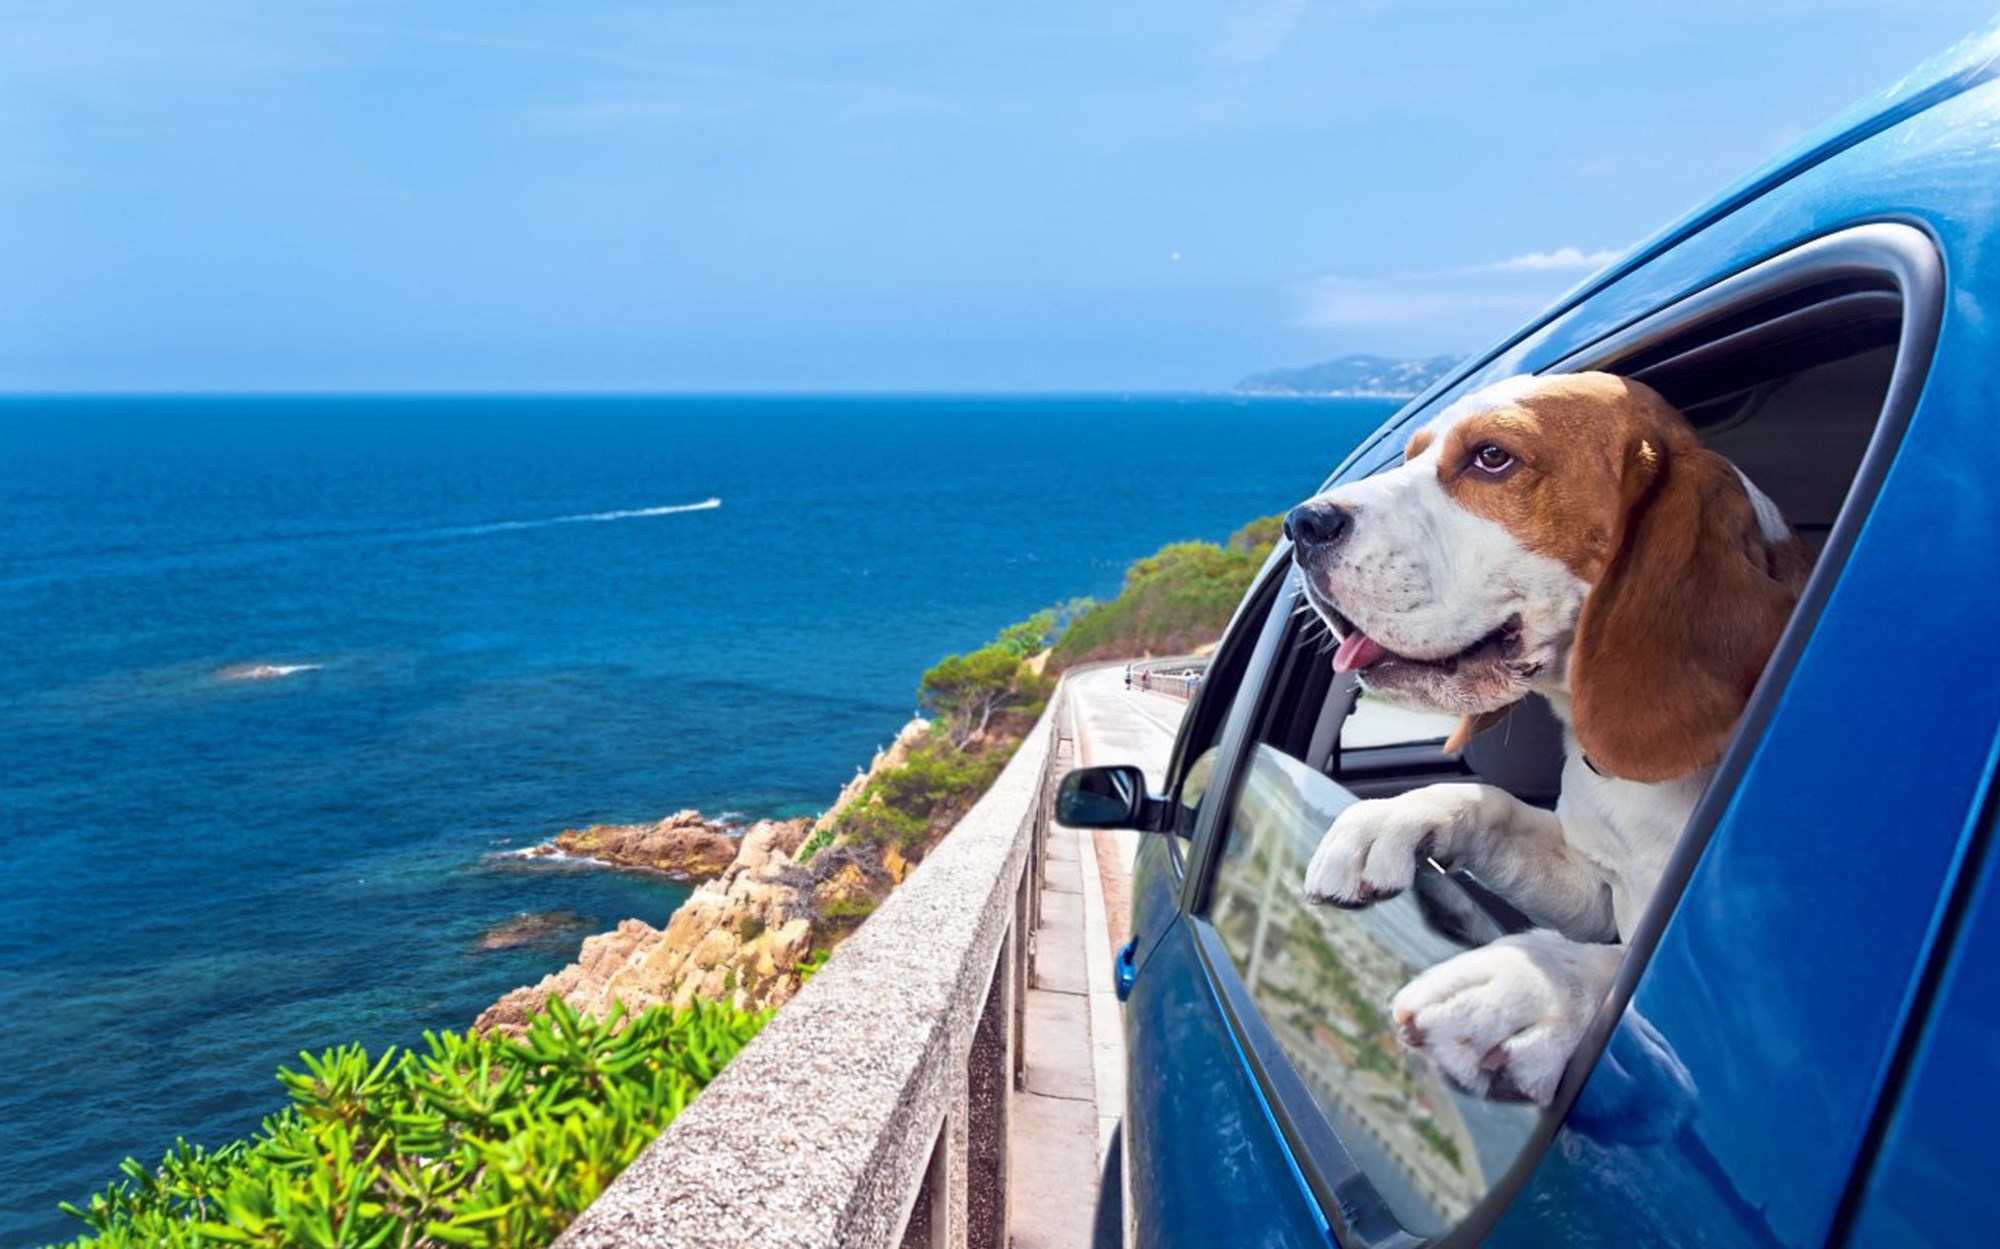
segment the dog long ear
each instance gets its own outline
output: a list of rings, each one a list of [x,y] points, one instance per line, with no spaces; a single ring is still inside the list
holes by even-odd
[[[1689,430],[1636,441],[1626,461],[1626,515],[1612,558],[1581,612],[1568,670],[1574,730],[1588,761],[1602,772],[1635,781],[1658,782],[1685,776],[1718,761],[1797,599],[1794,590],[1772,575],[1777,566],[1743,482],[1725,459],[1701,447]]]

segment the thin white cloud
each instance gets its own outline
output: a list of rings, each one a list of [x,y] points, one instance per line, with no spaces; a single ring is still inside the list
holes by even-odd
[[[1532,252],[1483,266],[1476,266],[1466,272],[1527,272],[1596,271],[1617,258],[1620,253],[1610,250],[1602,250],[1586,253],[1574,246],[1565,246],[1550,252]]]
[[[1377,343],[1398,340],[1420,345],[1425,350],[1463,350],[1501,334],[1547,306],[1579,280],[1616,259],[1618,252],[1566,246],[1458,268],[1374,276],[1328,276],[1304,282],[1297,289],[1299,326],[1340,332]]]

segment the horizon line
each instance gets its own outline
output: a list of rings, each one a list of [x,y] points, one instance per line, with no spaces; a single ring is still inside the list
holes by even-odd
[[[440,399],[471,398],[492,399],[617,398],[640,399],[950,399],[1075,398],[1107,399],[1176,398],[1280,400],[1327,398],[1409,399],[1410,395],[1334,395],[1322,393],[1277,393],[1231,389],[1156,389],[1124,388],[1000,389],[741,389],[453,389],[273,388],[101,389],[0,389],[0,402],[15,400],[102,399]]]

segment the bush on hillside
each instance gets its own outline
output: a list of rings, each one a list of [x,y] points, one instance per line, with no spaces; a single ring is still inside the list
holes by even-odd
[[[1049,648],[1060,632],[1059,610],[1054,607],[1038,612],[1025,621],[1009,626],[1000,633],[992,645],[1005,651],[1024,661]]]
[[[919,706],[931,714],[953,747],[962,751],[970,742],[983,737],[997,712],[1037,707],[1045,701],[1051,684],[1027,668],[1022,655],[997,642],[966,655],[950,655],[923,674],[919,689]]]
[[[836,823],[837,832],[876,846],[896,845],[907,857],[926,846],[935,834],[955,823],[997,777],[1012,749],[971,752],[944,742],[931,742],[912,750],[900,766],[884,770],[869,783]]]
[[[1275,544],[1282,527],[1282,517],[1274,516],[1251,522],[1231,536],[1224,545],[1198,541],[1174,543],[1130,566],[1118,598],[1085,611],[1072,620],[1053,650],[1050,666],[1055,671],[1086,661],[1184,653],[1217,638]]]
[[[1052,608],[1004,630],[995,641],[969,654],[949,656],[924,674],[919,685],[919,705],[934,716],[934,728],[925,743],[912,749],[900,765],[878,771],[828,829],[801,848],[799,862],[810,860],[834,837],[879,848],[894,846],[907,858],[916,858],[963,815],[998,776],[1033,717],[1042,713],[1055,682],[1039,673],[1027,660],[1044,650],[1058,627],[1058,612]]]
[[[91,1229],[71,1245],[107,1249],[177,1249],[198,1246],[513,1246],[549,1243],[633,1159],[754,1035],[768,1017],[698,1000],[689,1009],[655,1008],[626,1021],[619,1009],[604,1021],[582,1016],[555,996],[519,1040],[469,1032],[426,1033],[424,1051],[390,1049],[373,1061],[359,1044],[302,1057],[306,1070],[278,1073],[292,1100],[251,1138],[210,1150],[180,1141],[154,1170],[129,1157],[120,1167],[126,1178],[91,1198],[87,1208],[63,1207]]]

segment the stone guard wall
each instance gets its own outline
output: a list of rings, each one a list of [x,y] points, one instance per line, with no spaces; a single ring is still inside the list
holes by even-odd
[[[1068,720],[1060,691],[993,787],[800,993],[556,1243],[568,1249],[677,1246],[814,1249],[919,1246],[1007,1249],[1007,1105],[1021,1075],[1021,985],[1028,983],[1052,781],[1069,762]]]

